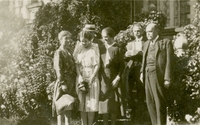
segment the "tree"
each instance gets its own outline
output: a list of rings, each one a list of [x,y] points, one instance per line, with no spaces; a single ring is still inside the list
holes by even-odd
[[[13,12],[9,11],[9,6],[8,8],[9,2],[10,1],[1,1],[0,8],[0,26],[0,45],[1,43],[0,50],[0,69],[4,67],[9,63],[9,59],[11,59],[13,57],[11,51],[9,50],[7,50],[7,46],[10,46],[10,40],[12,39],[11,35],[12,36],[17,32],[24,27],[25,23],[25,21],[20,17],[16,16]],[[8,11],[5,11],[6,10]]]
[[[121,11],[122,5],[128,5],[123,3],[119,4],[112,4],[113,1],[107,5],[105,1],[101,1],[69,0],[64,0],[63,2],[57,3],[51,2],[45,5],[37,12],[36,17],[33,23],[23,28],[19,31],[11,38],[10,43],[6,48],[6,52],[10,51],[10,55],[12,55],[12,58],[5,60],[8,62],[6,66],[1,69],[2,73],[1,74],[0,101],[0,105],[4,105],[9,112],[10,116],[8,117],[14,117],[18,119],[20,125],[27,124],[48,124],[48,118],[51,114],[51,100],[48,99],[48,94],[52,94],[46,92],[46,88],[55,80],[55,75],[52,62],[54,53],[57,48],[58,48],[59,44],[57,36],[61,30],[67,30],[73,34],[74,40],[76,42],[78,34],[85,23],[93,23],[97,25],[99,33],[102,27],[108,26],[112,26],[119,30],[123,26],[127,24],[121,22],[113,15],[120,13],[119,16],[123,14]],[[75,42],[74,42],[70,43],[71,53],[74,48]],[[113,8],[108,12],[100,8],[103,7],[102,6],[107,7],[103,9]],[[98,3],[102,3],[99,8],[97,2]],[[117,10],[117,12],[113,14],[112,10],[114,11]],[[122,20],[126,22],[128,20],[124,19]],[[121,8],[116,7],[121,5]],[[91,8],[89,10],[87,5]],[[98,12],[98,9],[102,10]],[[14,21],[12,25],[15,25]]]
[[[200,20],[199,16],[200,12],[200,4],[197,3],[194,7],[195,9],[195,14],[191,22],[191,24],[184,26],[184,27],[183,31],[187,39],[189,44],[186,53],[181,56],[176,58],[176,62],[175,67],[176,68],[175,73],[175,85],[174,91],[171,92],[171,94],[174,98],[173,99],[177,102],[175,103],[170,106],[173,108],[174,106],[178,107],[176,109],[172,110],[171,115],[173,115],[172,117],[175,121],[180,122],[180,120],[184,121],[184,117],[190,124],[199,124],[200,112],[199,113],[200,101],[200,41],[200,30],[199,32],[200,25],[199,20]],[[180,116],[175,116],[174,114],[178,115]],[[189,114],[191,115],[186,115]]]

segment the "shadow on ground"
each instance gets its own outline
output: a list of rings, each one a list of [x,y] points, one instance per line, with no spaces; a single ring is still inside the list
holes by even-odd
[[[140,103],[137,104],[137,102],[132,109],[133,109],[131,114],[131,118],[129,119],[125,117],[119,117],[117,121],[116,125],[151,125],[151,120],[150,122],[149,114],[147,108],[146,103],[140,104],[142,103],[138,104]],[[101,118],[101,116],[97,116],[100,118],[98,118],[98,122],[94,125],[103,125]]]

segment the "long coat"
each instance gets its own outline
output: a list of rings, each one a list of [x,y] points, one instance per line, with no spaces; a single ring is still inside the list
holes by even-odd
[[[164,84],[164,80],[170,81],[174,80],[172,79],[173,75],[173,70],[174,52],[173,47],[171,41],[169,39],[165,39],[159,38],[158,39],[155,44],[156,48],[155,49],[156,59],[155,64],[156,68],[156,72],[159,84],[163,86]],[[145,42],[143,52],[143,59],[142,64],[141,71],[143,74],[143,78],[145,78],[145,72],[146,58],[148,50],[150,43],[150,41],[146,41],[148,42]]]

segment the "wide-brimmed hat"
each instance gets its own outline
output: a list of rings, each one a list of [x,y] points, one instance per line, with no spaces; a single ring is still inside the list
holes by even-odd
[[[83,27],[83,31],[95,31],[95,25],[93,24],[86,24],[84,28]]]

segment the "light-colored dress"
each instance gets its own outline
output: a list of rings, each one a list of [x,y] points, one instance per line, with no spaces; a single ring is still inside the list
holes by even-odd
[[[82,76],[83,80],[88,81],[89,81],[89,78],[93,75],[96,64],[97,66],[100,62],[99,53],[99,49],[97,44],[94,43],[93,42],[89,48],[85,48],[83,45],[79,44],[74,53],[74,56],[75,62],[78,66],[80,68],[79,70]],[[98,111],[99,93],[100,92],[98,75],[96,75],[94,81],[94,82],[89,85],[89,92],[86,94],[82,93],[77,87],[78,85],[81,81],[79,78],[79,76],[77,76],[76,85],[76,91],[80,102],[79,107],[79,111],[90,112],[96,112]]]

